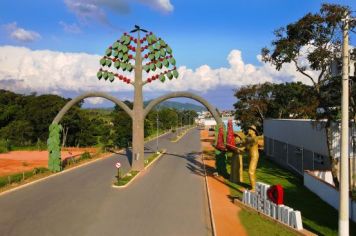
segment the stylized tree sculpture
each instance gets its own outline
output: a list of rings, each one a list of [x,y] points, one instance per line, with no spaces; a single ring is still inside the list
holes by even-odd
[[[51,126],[57,128],[50,128],[50,135],[48,143],[49,159],[49,169],[52,171],[59,171],[61,162],[60,149],[60,128],[59,123],[68,110],[77,103],[88,97],[101,97],[110,100],[127,112],[132,120],[133,128],[132,126],[133,134],[132,151],[133,155],[132,162],[132,169],[137,171],[144,169],[144,119],[151,109],[159,103],[171,98],[182,97],[189,98],[198,101],[210,111],[219,126],[223,124],[218,110],[202,97],[189,92],[172,92],[159,97],[153,100],[144,108],[142,91],[144,85],[158,79],[163,83],[168,79],[178,78],[178,73],[175,65],[176,62],[172,55],[172,49],[160,38],[158,38],[152,33],[140,28],[139,26],[135,26],[135,29],[129,33],[137,33],[137,38],[125,33],[106,50],[105,55],[100,61],[101,67],[97,73],[98,79],[108,80],[112,82],[117,79],[134,86],[134,96],[133,109],[131,109],[120,100],[108,94],[95,91],[91,91],[80,95],[74,98],[66,104],[54,119]],[[133,70],[134,74],[134,79],[128,78]],[[147,33],[141,40],[140,32]],[[145,80],[142,79],[144,72]]]
[[[116,78],[127,84],[132,84],[134,87],[133,124],[133,153],[132,168],[135,170],[141,170],[144,166],[143,158],[144,152],[144,113],[142,89],[144,85],[158,79],[163,82],[168,79],[178,78],[178,72],[176,68],[176,61],[172,55],[172,50],[164,40],[155,36],[152,32],[148,33],[143,29],[135,25],[135,29],[129,33],[137,33],[137,39],[126,32],[116,41],[112,45],[106,49],[105,56],[99,61],[102,66],[97,74],[98,79],[108,80],[112,83]],[[126,77],[123,73],[123,72],[130,72],[134,71],[134,79]],[[143,82],[143,72],[145,72],[147,77]],[[140,36],[140,32],[146,33],[142,39]]]

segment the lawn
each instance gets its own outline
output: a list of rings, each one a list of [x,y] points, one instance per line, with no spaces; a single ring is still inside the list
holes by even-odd
[[[298,235],[296,233],[292,231],[280,226],[276,224],[271,221],[259,216],[256,212],[251,211],[247,210],[241,210],[238,215],[241,222],[243,224],[246,231],[249,236],[259,236],[263,234],[261,232],[268,232],[268,234],[264,234],[265,235],[288,236],[294,235]]]
[[[144,163],[145,168],[147,166],[163,152],[161,149],[158,153],[154,153],[152,154],[148,157],[147,158]]]
[[[284,197],[285,204],[297,210],[301,211],[304,228],[313,232],[319,235],[337,235],[338,223],[338,212],[333,208],[323,201],[316,195],[304,187],[302,178],[293,174],[292,172],[281,168],[272,162],[266,159],[261,154],[257,170],[257,180],[271,185],[280,184],[283,186],[285,192]],[[242,187],[250,187],[249,182],[247,170],[248,170],[248,159],[244,157],[244,184],[234,184],[226,180],[226,182],[229,186],[231,191],[231,195],[241,198],[242,194],[239,190]],[[350,235],[356,235],[356,224],[350,221]],[[244,218],[249,219],[248,214]],[[228,166],[228,171],[230,171],[230,166]]]
[[[124,177],[120,178],[120,180],[114,183],[117,186],[123,186],[130,182],[139,172],[140,171],[135,171],[131,170],[133,171],[128,172]]]

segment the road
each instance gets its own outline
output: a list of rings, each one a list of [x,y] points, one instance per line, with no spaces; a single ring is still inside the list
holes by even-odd
[[[127,236],[134,235],[166,235],[211,235],[210,219],[203,173],[195,152],[200,151],[199,131],[195,129],[186,134],[179,142],[173,143],[169,141],[173,134],[165,135],[159,138],[159,148],[167,148],[167,153],[145,171],[129,186],[123,189],[116,189],[111,187],[116,171],[114,165],[117,160],[122,160],[124,156],[116,155],[93,163],[4,195],[0,196],[0,235],[29,235],[123,235]],[[147,150],[156,150],[156,141],[154,140],[146,144]]]

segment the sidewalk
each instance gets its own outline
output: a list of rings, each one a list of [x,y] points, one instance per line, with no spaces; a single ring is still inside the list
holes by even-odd
[[[237,235],[242,236],[247,234],[244,228],[240,222],[238,216],[238,214],[241,208],[234,204],[230,198],[229,199],[230,193],[229,187],[225,183],[223,178],[218,176],[218,177],[212,175],[215,170],[215,160],[203,160],[204,164],[206,168],[207,176],[207,183],[209,190],[210,194],[211,208],[215,224],[216,229],[216,235],[221,236],[230,236]],[[209,143],[208,131],[204,130],[201,131],[202,146],[206,151],[212,148],[210,141]]]

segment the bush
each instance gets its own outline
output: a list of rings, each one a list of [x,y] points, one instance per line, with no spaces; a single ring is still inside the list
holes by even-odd
[[[92,157],[90,153],[88,152],[83,152],[85,153],[81,154],[80,159],[81,160],[91,159]]]
[[[41,140],[39,139],[38,138],[36,145],[37,150],[44,151],[42,150],[47,150],[47,144]]]
[[[0,188],[5,186],[9,184],[16,183],[23,181],[25,179],[27,179],[37,174],[45,173],[49,171],[47,168],[43,167],[37,167],[32,170],[33,171],[29,171],[22,173],[18,173],[7,176],[0,177]]]
[[[10,151],[11,151],[11,146],[9,141],[4,139],[0,139],[0,153],[6,153]]]

